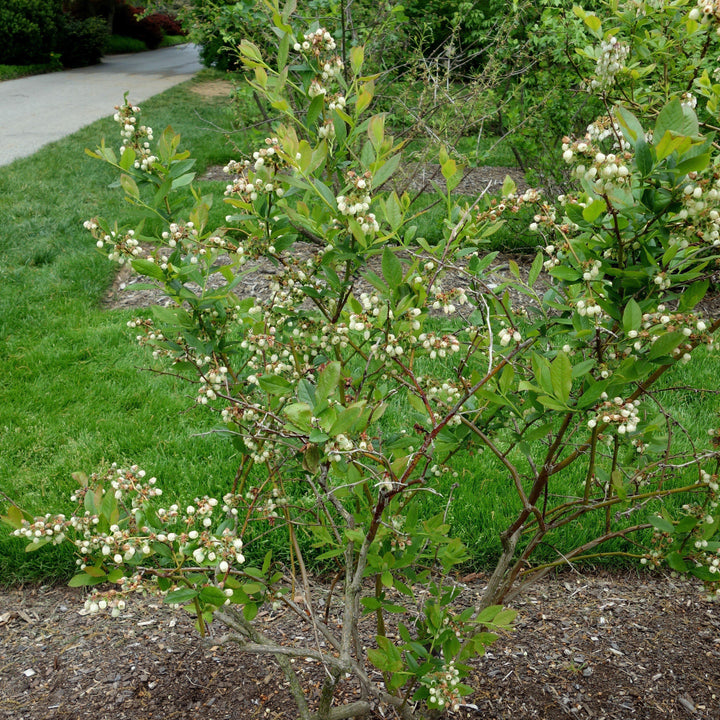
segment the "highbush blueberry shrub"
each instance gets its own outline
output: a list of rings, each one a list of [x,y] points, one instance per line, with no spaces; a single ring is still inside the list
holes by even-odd
[[[712,349],[718,324],[698,311],[720,243],[720,179],[712,137],[702,134],[695,110],[681,97],[670,97],[650,121],[634,106],[613,105],[580,137],[563,139],[563,158],[576,182],[573,191],[552,201],[533,189],[521,194],[507,180],[503,198],[458,207],[451,194],[462,172],[446,151],[439,154],[445,188],[437,188],[447,212],[441,240],[432,245],[418,235],[407,197],[381,190],[398,166],[402,149],[371,110],[375,78],[363,74],[363,48],[352,48],[349,68],[340,60],[333,35],[320,26],[294,30],[290,11],[277,8],[273,20],[280,47],[273,65],[249,42],[239,47],[253,86],[284,119],[250,157],[228,163],[225,222],[218,227],[208,222],[212,198],[193,185],[193,161],[170,128],[156,137],[127,98],[116,114],[123,137],[119,152],[104,143],[92,154],[117,170],[126,198],[147,213],[147,223],[130,229],[98,218],[86,222],[100,250],[119,263],[128,262],[174,302],[129,324],[163,369],[189,382],[196,402],[239,452],[239,466],[223,497],[181,501],[138,467],[113,467],[80,481],[75,514],[30,518],[14,507],[5,516],[32,550],[49,543],[74,542],[79,571],[70,584],[92,586],[88,610],[120,613],[131,590],[151,591],[195,613],[200,632],[218,620],[246,651],[273,655],[286,676],[301,719],[361,715],[379,704],[403,717],[431,716],[458,709],[470,688],[463,684],[469,658],[481,654],[515,616],[501,606],[534,580],[571,559],[592,558],[605,540],[636,538],[624,555],[696,575],[715,593],[720,565],[717,430],[678,444],[678,427],[653,389],[675,364],[691,362],[699,345]],[[502,552],[478,605],[459,613],[452,603],[461,590],[451,572],[469,556],[444,519],[426,512],[423,496],[439,493],[457,458],[481,451],[496,457],[517,497],[515,518],[501,534]],[[512,279],[498,288],[485,279],[494,257],[482,247],[506,215],[531,207],[539,250],[526,278],[511,262]],[[310,629],[315,641],[303,646],[280,645],[253,622],[262,606],[284,608]],[[600,535],[542,565],[533,564],[534,551],[589,513],[604,518]],[[312,708],[290,661],[297,656],[321,662],[325,681],[317,705]],[[243,276],[259,257],[275,265],[269,296],[243,297]],[[288,554],[249,562],[253,544],[280,528],[286,533]],[[334,576],[330,587],[316,585],[308,569],[308,537]],[[603,36],[611,61],[603,64],[597,89],[604,93],[613,62],[632,60]],[[358,681],[358,699],[335,708],[337,687],[348,674]],[[375,643],[364,648],[358,624],[367,613],[375,619]],[[391,404],[407,418],[400,432],[386,427],[382,417]],[[688,499],[680,518],[665,510],[662,500],[677,493]],[[558,494],[558,480],[573,471],[576,492]],[[528,297],[528,304],[511,301],[510,288]],[[638,532],[655,530],[645,548]]]

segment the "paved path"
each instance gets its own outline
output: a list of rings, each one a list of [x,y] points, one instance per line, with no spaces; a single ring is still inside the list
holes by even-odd
[[[47,143],[60,139],[103,117],[112,114],[113,107],[121,102],[124,92],[129,91],[131,101],[138,103],[190,78],[201,69],[197,46],[182,45],[143,53],[112,56],[103,59],[101,65],[0,82],[0,166],[9,164],[13,160],[31,155]]]

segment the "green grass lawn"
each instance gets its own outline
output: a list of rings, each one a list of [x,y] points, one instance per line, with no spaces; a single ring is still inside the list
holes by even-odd
[[[116,124],[108,117],[34,155],[0,169],[0,336],[3,350],[0,361],[0,491],[31,513],[72,511],[69,496],[76,486],[73,472],[90,473],[111,462],[140,464],[183,500],[206,494],[223,495],[238,461],[230,444],[215,436],[204,435],[210,424],[202,411],[188,411],[190,388],[170,377],[140,371],[150,363],[146,353],[133,343],[126,322],[137,313],[102,309],[101,302],[116,269],[96,248],[82,222],[97,214],[131,223],[134,213],[118,189],[107,187],[114,178],[107,166],[84,155],[85,148],[94,149],[102,136],[110,146],[119,144]],[[497,555],[497,534],[517,507],[517,500],[497,462],[483,454],[458,464],[459,484],[449,516],[478,564],[490,562]],[[234,112],[227,98],[204,98],[192,91],[193,84],[220,76],[206,70],[195,80],[168,91],[142,104],[144,122],[154,127],[157,134],[170,123],[198,159],[198,172],[236,156],[220,129],[233,126]],[[72,572],[74,559],[68,550],[47,548],[26,556],[22,543],[10,537],[6,527],[0,527],[0,583],[44,581],[66,577]],[[705,432],[720,404],[716,395],[686,391],[671,401],[670,412],[699,435]],[[714,387],[717,361],[706,353],[701,361],[679,369],[667,384],[694,387]],[[576,544],[594,531],[590,525],[577,524],[557,540],[562,545]],[[558,482],[557,493],[573,492],[579,479],[569,475]],[[400,406],[388,415],[388,423],[406,424],[408,409]],[[234,136],[237,145],[252,147],[253,137],[241,132]],[[248,103],[248,117],[240,119],[240,125],[253,123],[254,104]],[[441,511],[443,500],[433,500]]]
[[[110,145],[119,144],[116,123],[106,118],[28,158],[0,169],[0,308],[0,373],[5,380],[0,388],[0,490],[30,511],[71,510],[68,497],[75,486],[73,471],[93,472],[102,462],[139,463],[188,496],[220,488],[233,467],[232,450],[217,439],[195,437],[206,429],[205,418],[187,412],[186,388],[177,385],[173,379],[140,371],[149,360],[132,341],[126,325],[133,313],[102,310],[101,301],[116,268],[97,251],[82,222],[96,214],[125,220],[133,214],[117,189],[107,188],[113,178],[108,167],[84,154],[104,136]],[[206,165],[227,161],[232,152],[215,126],[229,127],[228,103],[223,99],[202,99],[202,118],[194,110],[200,98],[188,82],[142,104],[146,120],[159,130],[170,124],[190,141],[202,172]],[[0,529],[0,576],[4,581],[39,579],[69,572],[70,554],[60,551],[27,555]],[[208,71],[200,78],[216,77]]]

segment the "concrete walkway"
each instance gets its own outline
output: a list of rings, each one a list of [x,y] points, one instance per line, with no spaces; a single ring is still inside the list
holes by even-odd
[[[13,160],[31,155],[47,143],[60,139],[103,117],[112,114],[114,106],[122,102],[123,94],[129,90],[131,102],[138,103],[192,77],[202,67],[198,58],[198,47],[189,44],[140,53],[105,57],[100,65],[0,82],[0,166],[9,164]]]

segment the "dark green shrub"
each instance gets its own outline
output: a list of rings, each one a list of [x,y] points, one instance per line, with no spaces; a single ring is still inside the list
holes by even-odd
[[[62,13],[61,0],[7,0],[0,3],[0,36],[3,40],[0,44],[0,64],[23,65],[48,62],[57,42],[58,28]]]
[[[106,21],[100,17],[92,17],[81,20],[64,15],[61,25],[58,47],[63,65],[67,67],[82,67],[98,63],[102,56],[109,37],[109,32]]]
[[[119,35],[110,35],[106,45],[105,54],[109,55],[141,52],[147,50],[147,46],[142,41],[137,39]]]

